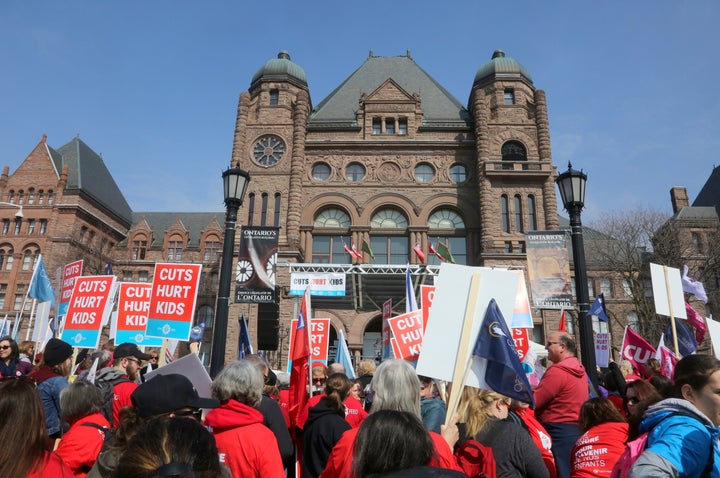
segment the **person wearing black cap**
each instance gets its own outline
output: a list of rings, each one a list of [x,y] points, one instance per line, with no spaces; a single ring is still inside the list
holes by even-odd
[[[151,355],[143,353],[139,350],[136,344],[130,343],[123,343],[116,346],[114,350],[112,367],[102,369],[98,372],[95,383],[102,389],[112,385],[112,414],[109,413],[109,408],[106,403],[103,413],[113,429],[119,422],[119,412],[123,407],[131,405],[131,395],[136,389],[142,361],[151,359]],[[104,400],[110,400],[109,396],[105,396]]]
[[[91,478],[107,478],[113,475],[121,457],[138,431],[148,422],[159,417],[186,417],[200,422],[202,409],[215,408],[221,404],[217,399],[199,397],[198,393],[188,378],[179,374],[158,375],[139,385],[131,394],[131,400],[132,406],[125,408],[120,415],[120,420],[115,436],[115,444],[101,452],[98,458],[86,477]]]
[[[57,338],[51,338],[46,345],[43,354],[43,358],[39,368],[29,375],[37,382],[37,388],[42,400],[45,416],[47,432],[50,438],[60,438],[61,432],[60,407],[60,393],[68,384],[68,377],[71,371],[73,350],[71,345]]]

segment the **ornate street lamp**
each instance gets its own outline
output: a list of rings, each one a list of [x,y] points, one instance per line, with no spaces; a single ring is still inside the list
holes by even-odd
[[[229,307],[229,299],[232,274],[237,216],[238,209],[242,204],[250,178],[249,173],[239,168],[239,164],[223,172],[224,200],[226,208],[226,214],[224,238],[215,320],[211,353],[210,374],[213,378],[221,371],[224,365]]]
[[[581,171],[574,170],[569,162],[567,171],[559,175],[556,180],[564,208],[570,214],[571,240],[573,251],[574,272],[576,289],[576,296],[579,312],[579,325],[581,356],[582,362],[593,385],[597,386],[595,350],[591,317],[587,316],[590,306],[589,302],[588,285],[581,218],[581,212],[584,206],[587,175]]]

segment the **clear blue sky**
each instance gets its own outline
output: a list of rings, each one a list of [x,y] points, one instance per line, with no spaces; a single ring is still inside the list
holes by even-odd
[[[548,98],[554,164],[563,172],[569,161],[589,174],[585,221],[591,220],[607,210],[621,210],[643,205],[670,212],[669,188],[686,185],[692,201],[720,158],[720,96],[716,85],[720,75],[720,3],[716,0],[550,1],[505,2],[461,1],[285,1],[267,2],[228,0],[205,1],[160,0],[115,2],[38,0],[3,0],[0,4],[0,162],[14,171],[45,133],[51,146],[58,148],[77,135],[102,156],[134,211],[223,211],[220,174],[229,165],[238,95],[247,89],[254,72],[284,48],[306,72],[315,106],[363,62],[371,48],[376,56],[404,55],[409,48],[415,61],[465,105],[476,70],[499,48],[524,65]]]

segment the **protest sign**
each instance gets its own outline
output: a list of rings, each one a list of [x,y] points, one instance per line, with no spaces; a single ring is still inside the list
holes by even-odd
[[[605,332],[600,332],[595,335],[595,348],[596,362],[597,366],[605,368],[609,366],[609,361],[610,339],[609,333]]]
[[[528,328],[512,328],[513,339],[520,361],[525,360],[526,355],[528,352],[530,347],[530,343],[528,335]]]
[[[423,313],[423,330],[427,329],[426,328],[430,309],[432,305],[435,294],[435,285],[421,285],[421,301],[420,306]]]
[[[66,315],[72,294],[76,278],[82,276],[83,260],[79,260],[68,264],[64,266],[58,310],[58,315],[62,316]]]
[[[131,342],[144,346],[162,346],[162,339],[146,337],[145,333],[150,305],[150,300],[152,289],[152,283],[136,283],[124,282],[119,284],[119,290],[115,323],[115,343]]]
[[[330,318],[313,318],[310,322],[311,327],[310,342],[310,363],[319,362],[327,365],[328,359],[330,322]],[[291,321],[291,332],[289,346],[289,357],[293,357],[295,339],[294,339],[297,327],[298,318]],[[290,372],[292,365],[292,361],[288,359],[288,372]]]
[[[392,316],[392,300],[388,299],[383,303],[382,328],[382,349],[381,356],[383,360],[394,357],[394,351],[391,344],[391,340],[392,334],[387,320]]]
[[[471,350],[460,351],[461,337],[471,345],[476,338],[490,300],[495,299],[506,321],[512,317],[517,291],[517,275],[510,271],[445,263],[440,266],[433,303],[424,336],[422,349],[417,366],[417,373],[437,379],[452,381],[456,363],[467,364]],[[469,303],[470,282],[475,274],[479,275],[480,283],[477,296],[472,298],[477,305],[475,309],[469,312],[472,320],[468,327],[468,337],[463,337],[463,324],[465,323],[466,309]],[[478,387],[479,383],[475,372],[468,377],[467,385]]]
[[[145,335],[150,337],[169,338],[188,341],[196,303],[197,293],[202,265],[198,264],[166,263],[157,263],[155,267],[147,324]]]
[[[686,319],[687,315],[685,308],[685,300],[683,292],[680,270],[678,269],[651,263],[650,266],[653,294],[656,313],[671,317]]]
[[[422,310],[420,309],[414,311],[396,316],[387,320],[397,347],[396,357],[412,361],[416,361],[420,353],[423,337],[423,327]]]
[[[211,390],[211,379],[208,373],[197,354],[191,353],[158,368],[148,372],[145,375],[145,380],[147,381],[159,375],[178,374],[182,375],[189,379],[197,391],[199,396],[207,398],[212,397]]]
[[[525,276],[523,270],[515,270],[514,273],[518,276],[517,285],[517,293],[511,323],[513,328],[528,328],[532,329],[534,326],[530,309],[530,305],[525,280]]]
[[[104,318],[111,313],[115,289],[115,276],[87,276],[76,278],[74,288],[66,314],[64,327],[61,338],[74,347],[95,348],[99,345],[100,332]]]

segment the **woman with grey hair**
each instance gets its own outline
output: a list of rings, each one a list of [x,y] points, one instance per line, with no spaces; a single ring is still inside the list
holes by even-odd
[[[55,453],[72,469],[75,476],[85,476],[93,466],[103,446],[106,436],[110,429],[110,425],[100,411],[103,405],[103,401],[100,389],[90,382],[78,379],[66,387],[60,394],[61,419],[70,425],[69,429],[62,437]]]
[[[390,359],[382,362],[374,373],[370,386],[370,393],[374,394],[370,413],[372,414],[381,410],[389,410],[409,412],[420,419],[420,382],[415,370],[407,361],[399,359]],[[352,471],[353,449],[357,446],[356,439],[359,430],[355,428],[345,432],[332,450],[328,463],[320,478],[345,478],[354,476]],[[458,438],[458,431],[456,425],[447,426],[441,426],[442,435],[429,431],[434,447],[434,453],[427,466],[460,470],[453,455],[452,447]]]
[[[242,360],[227,365],[217,376],[211,385],[212,395],[220,401],[221,405],[207,414],[205,424],[212,429],[220,455],[221,462],[230,468],[233,476],[252,477],[284,478],[285,474],[276,439],[272,432],[263,423],[263,417],[256,407],[260,405],[264,380],[263,376],[255,364]]]

